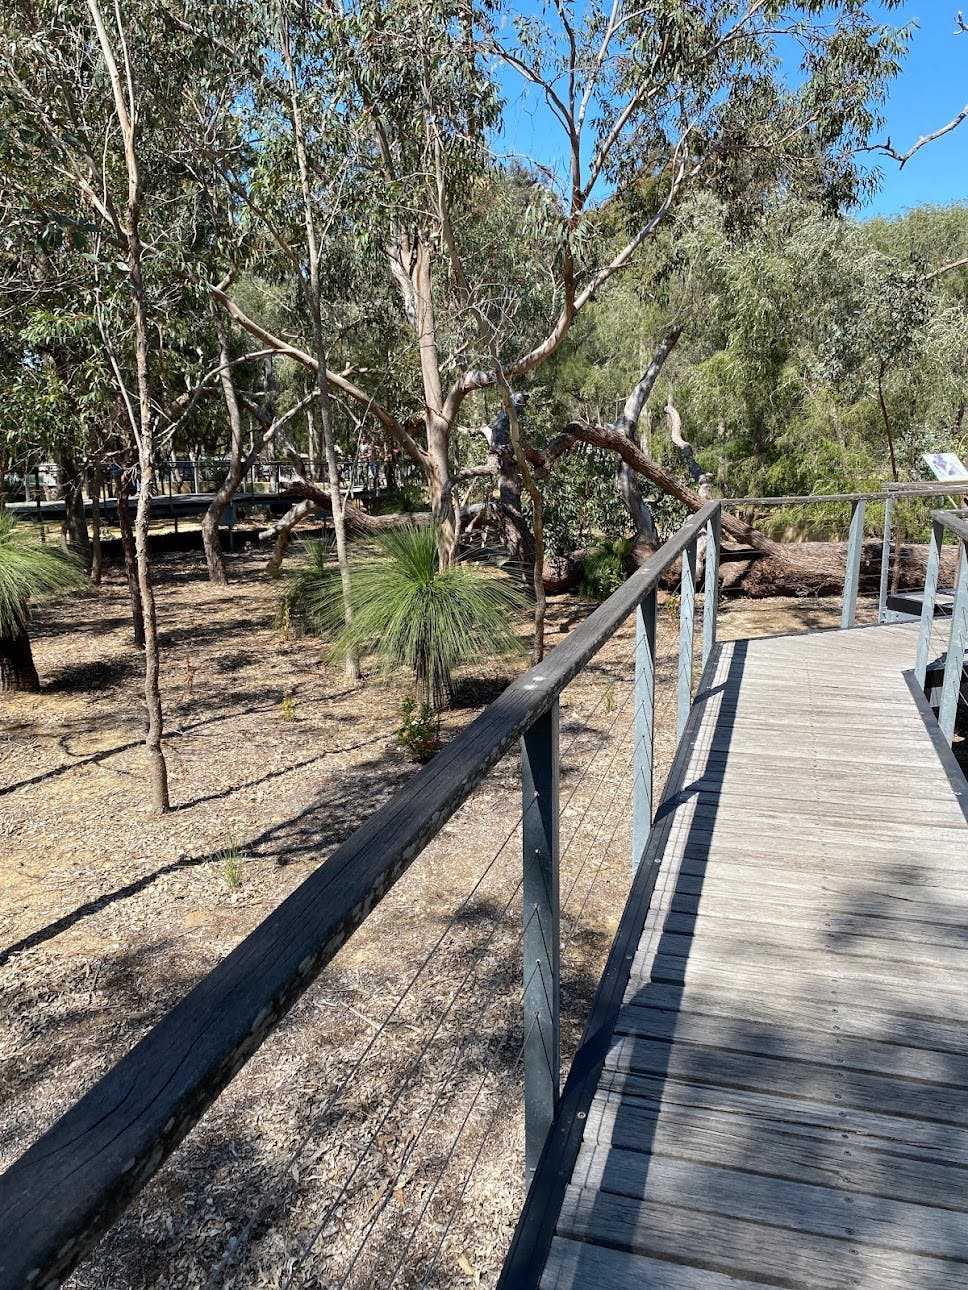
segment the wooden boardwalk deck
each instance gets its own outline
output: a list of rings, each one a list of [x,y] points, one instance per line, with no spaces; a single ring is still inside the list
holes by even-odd
[[[744,642],[720,646],[713,682],[701,696],[653,836],[663,858],[651,913],[646,921],[541,1283],[546,1288],[717,1290],[750,1285],[925,1290],[968,1286],[968,793],[947,749],[940,750],[902,673],[913,665],[916,627],[895,626]]]

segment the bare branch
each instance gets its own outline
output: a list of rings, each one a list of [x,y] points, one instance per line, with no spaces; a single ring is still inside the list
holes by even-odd
[[[944,275],[968,264],[968,257],[964,257],[944,265],[920,277],[921,283],[929,283]]]
[[[900,169],[922,148],[953,131],[968,117],[968,103],[956,117],[946,125],[931,133],[923,136],[905,153],[899,153],[892,145],[889,138],[884,144],[876,146],[875,151],[879,151],[897,161]]]
[[[627,399],[622,412],[616,423],[616,430],[633,437],[642,411],[666,360],[681,336],[683,327],[680,325],[673,328],[661,341],[649,365]]]
[[[426,468],[427,456],[419,445],[390,412],[371,395],[358,387],[339,372],[327,368],[326,377],[329,384],[346,395],[367,412],[371,412],[384,428],[422,468]],[[317,371],[317,362],[311,355],[276,336],[249,317],[227,294],[225,289],[231,278],[225,278],[222,283],[209,287],[211,295],[241,327],[276,353],[290,358],[313,373]]]

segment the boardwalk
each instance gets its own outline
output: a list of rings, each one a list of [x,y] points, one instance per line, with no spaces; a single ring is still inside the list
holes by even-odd
[[[652,910],[644,927],[541,1285],[717,1290],[740,1286],[920,1288],[968,1286],[968,952],[968,799],[963,778],[929,731],[902,672],[914,663],[915,631],[902,625],[723,645],[713,682],[699,699],[651,844],[663,858]]]

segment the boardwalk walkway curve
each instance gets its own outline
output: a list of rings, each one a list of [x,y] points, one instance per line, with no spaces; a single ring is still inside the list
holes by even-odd
[[[774,1284],[793,1287],[948,1287],[968,1284],[968,1055],[968,785],[907,676],[917,646],[915,625],[892,626],[718,645],[706,671],[640,873],[639,887],[654,889],[647,912],[632,899],[610,968],[618,977],[586,1036],[555,1132],[542,1162],[502,1285],[710,1288]],[[574,1168],[569,1174],[562,1149],[570,1133]],[[545,1266],[543,1244],[554,1230]]]

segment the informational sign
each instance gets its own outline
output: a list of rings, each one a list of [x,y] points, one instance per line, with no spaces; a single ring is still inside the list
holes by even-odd
[[[924,459],[934,475],[939,480],[945,482],[964,480],[968,483],[968,471],[959,459],[954,453],[943,453],[937,452],[923,454]]]

